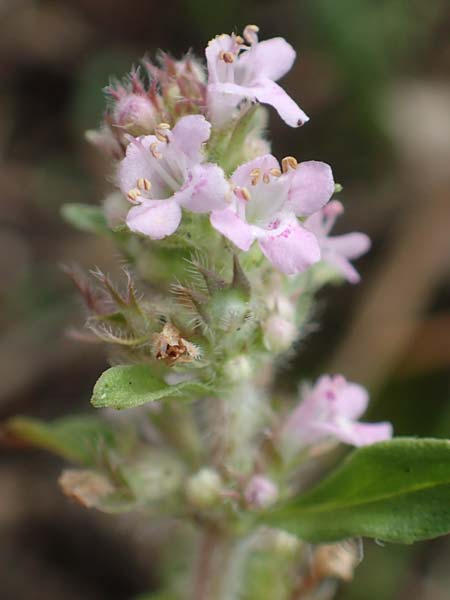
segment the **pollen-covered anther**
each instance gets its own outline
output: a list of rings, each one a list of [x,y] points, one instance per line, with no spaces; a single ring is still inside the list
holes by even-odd
[[[270,174],[274,177],[279,177],[281,176],[281,172],[280,169],[276,168],[271,168],[269,171]]]
[[[138,189],[143,191],[147,191],[147,192],[151,190],[152,185],[149,179],[145,178],[139,178],[137,181],[137,187]]]
[[[235,38],[236,43],[240,45],[243,45],[245,42],[243,37],[239,35],[238,34]]]
[[[235,59],[235,55],[232,52],[228,51],[221,51],[218,57],[226,63],[229,64],[233,63]]]
[[[259,28],[257,25],[251,24],[245,27],[243,32],[243,36],[246,41],[250,44],[257,43],[258,41],[258,36]]]
[[[283,173],[287,173],[289,169],[296,169],[298,165],[298,162],[295,157],[289,156],[287,156],[282,159],[282,169]]]
[[[251,185],[255,186],[258,182],[261,176],[261,169],[259,168],[254,168],[250,173],[250,175]]]
[[[132,202],[136,202],[137,200],[141,195],[141,191],[137,188],[133,188],[127,192],[127,198]]]
[[[168,142],[169,140],[167,133],[170,129],[171,128],[169,124],[168,123],[162,122],[155,128],[155,137],[161,142]]]
[[[267,172],[263,174],[263,183],[265,184],[269,184],[270,182],[270,176],[268,172]]]
[[[150,144],[150,152],[154,158],[159,159],[163,158],[162,157],[162,153],[158,151],[158,142],[152,142],[154,143]]]
[[[251,199],[251,195],[249,191],[246,187],[242,187],[236,186],[235,190],[234,191],[236,195],[237,196],[243,200],[247,202]]]

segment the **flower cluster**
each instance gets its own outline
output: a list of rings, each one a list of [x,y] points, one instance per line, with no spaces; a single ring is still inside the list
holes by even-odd
[[[307,123],[308,117],[276,82],[290,69],[295,59],[294,49],[282,37],[259,42],[257,26],[248,25],[241,36],[223,34],[210,41],[206,49],[207,75],[200,64],[189,56],[177,62],[163,54],[160,67],[144,60],[144,66],[149,83],[145,83],[139,71],[133,71],[126,82],[109,87],[107,91],[112,101],[102,132],[97,132],[95,140],[110,148],[116,146],[116,156],[122,154],[117,169],[117,180],[124,197],[133,205],[126,217],[126,224],[130,230],[158,241],[176,233],[185,212],[207,214],[214,229],[246,253],[256,240],[262,253],[276,269],[290,275],[301,273],[322,259],[353,283],[359,278],[348,260],[356,258],[369,248],[368,238],[361,233],[331,238],[327,235],[341,207],[340,203],[331,201],[335,188],[331,167],[319,161],[298,162],[293,156],[287,156],[280,162],[267,151],[267,145],[255,123],[248,124],[255,106],[266,104],[274,107],[285,122],[294,127]],[[225,164],[240,132],[247,143],[253,141],[255,158],[242,162],[229,174]]]

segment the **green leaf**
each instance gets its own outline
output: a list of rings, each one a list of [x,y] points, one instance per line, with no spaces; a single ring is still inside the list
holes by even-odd
[[[61,214],[65,221],[67,222],[77,229],[86,232],[99,234],[110,233],[102,208],[97,206],[79,203],[70,203],[62,205],[61,209]]]
[[[95,417],[83,416],[74,416],[60,419],[46,423],[34,418],[18,417],[11,419],[6,423],[5,428],[7,433],[31,445],[48,450],[72,462],[87,465],[93,465],[96,451],[100,444],[110,445],[113,440],[113,434],[107,424]]]
[[[400,438],[358,449],[347,458],[344,463],[314,489],[294,499],[263,516],[265,523],[285,530],[311,542],[331,542],[350,537],[362,536],[400,543],[407,543],[436,537],[450,532],[450,440]]]
[[[153,375],[148,365],[129,365],[125,366],[114,366],[103,373],[95,385],[91,402],[96,408],[108,407],[123,409],[139,406],[149,402],[181,396],[203,396],[209,392],[209,388],[205,385],[197,382],[187,381],[172,385],[167,384],[164,380],[158,378]]]

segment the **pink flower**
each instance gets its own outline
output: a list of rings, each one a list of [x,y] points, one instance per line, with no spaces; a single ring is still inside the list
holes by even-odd
[[[202,164],[202,145],[209,138],[211,126],[202,115],[192,115],[181,118],[172,129],[164,122],[155,129],[155,134],[136,138],[130,138],[125,157],[119,165],[118,175],[121,189],[130,201],[136,204],[128,213],[126,223],[131,230],[148,236],[153,239],[161,239],[175,232],[181,222],[182,208],[195,212],[204,213],[225,208],[229,187],[222,170],[216,165],[208,163]]]
[[[301,272],[320,260],[320,248],[315,236],[301,225],[296,216],[307,216],[322,208],[332,195],[334,188],[332,173],[330,167],[324,163],[313,161],[298,164],[294,157],[287,157],[282,161],[283,173],[277,160],[270,154],[255,159],[238,167],[231,178],[234,189],[234,197],[230,206],[223,211],[214,211],[211,215],[211,222],[213,226],[242,250],[247,251],[256,238],[263,253],[276,268],[287,274],[293,274]]]
[[[363,387],[354,383],[347,382],[345,378],[339,375],[333,376],[323,375],[317,382],[313,388],[303,390],[302,401],[287,419],[281,432],[281,438],[282,446],[292,452],[321,441],[327,438],[334,438],[348,444],[356,446],[362,446],[392,438],[392,427],[390,423],[362,423],[356,422],[366,410],[368,403],[368,393]]]
[[[360,277],[355,268],[351,265],[350,260],[356,259],[368,251],[370,247],[370,240],[366,234],[356,232],[338,236],[330,237],[328,234],[332,228],[338,216],[343,213],[344,209],[342,204],[336,200],[331,202],[319,212],[310,216],[304,223],[305,227],[315,235],[319,242],[322,254],[322,260],[333,266],[351,283],[359,283]]]
[[[244,492],[244,496],[247,503],[251,508],[260,509],[267,508],[275,503],[278,498],[278,488],[271,480],[264,476],[260,475],[254,475],[250,480],[247,485]]]
[[[286,74],[291,68],[296,56],[294,49],[282,38],[275,38],[261,42],[258,41],[258,27],[251,25],[244,29],[244,39],[239,36],[222,34],[210,41],[206,51],[208,70],[208,104],[212,118],[218,125],[228,120],[239,103],[244,99],[256,101],[273,106],[288,125],[295,127],[302,125],[310,119],[282,88],[275,82]]]

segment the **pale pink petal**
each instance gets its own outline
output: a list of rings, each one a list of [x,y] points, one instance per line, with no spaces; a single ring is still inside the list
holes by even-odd
[[[370,248],[371,244],[370,239],[366,234],[356,232],[337,236],[327,238],[327,246],[335,252],[349,259],[355,259],[366,253]]]
[[[275,267],[286,274],[296,274],[304,271],[320,260],[320,249],[316,237],[310,232],[305,229],[295,220],[291,219],[281,227],[274,231],[265,231],[263,236],[261,236],[259,241],[262,252]]]
[[[148,236],[153,239],[162,239],[173,233],[178,228],[182,215],[181,207],[174,200],[156,200],[154,201],[145,201],[141,204],[133,207],[128,213],[126,221],[129,228],[133,231]]]
[[[190,171],[188,177],[189,194],[184,194],[181,196],[179,191],[173,198],[185,208],[193,212],[201,213],[215,211],[219,211],[227,207],[227,199],[230,194],[230,187],[221,168],[214,164],[209,163],[201,165],[196,165]]]
[[[234,65],[229,65],[219,58],[222,52],[230,52],[234,53],[237,49],[237,46],[235,40],[232,36],[226,34],[222,34],[210,40],[205,51],[207,61],[208,73],[208,81],[210,85],[221,81],[225,81],[230,70],[234,70]]]
[[[170,139],[193,163],[201,161],[202,155],[202,145],[209,139],[211,127],[210,123],[201,115],[188,115],[178,120],[171,133]]]
[[[255,238],[252,227],[240,219],[231,208],[221,211],[213,212],[211,215],[210,220],[213,227],[234,243],[240,250],[248,251]]]
[[[245,86],[232,83],[215,83],[208,86],[209,92],[213,94],[230,94],[238,98],[247,98],[251,100],[256,100],[261,103],[270,105],[274,107],[282,119],[289,125],[293,127],[297,127],[303,125],[310,119],[281,87],[277,84],[269,79],[258,80],[256,85]]]
[[[301,126],[307,122],[309,118],[287,93],[276,83],[268,79],[262,81],[258,81],[258,85],[252,87],[253,95],[255,99],[264,104],[268,104],[274,107],[277,111],[280,117],[289,125],[293,127]]]
[[[319,426],[323,433],[334,437],[345,443],[359,447],[391,439],[393,434],[393,429],[391,424],[387,422],[375,423],[355,423],[343,420],[342,422],[323,424]]]
[[[156,137],[152,135],[139,138],[130,138],[130,142],[127,147],[125,158],[119,163],[118,172],[119,184],[122,191],[125,195],[131,190],[136,187],[138,179],[143,178],[152,179],[151,162],[149,150],[151,144],[157,142]]]
[[[334,192],[334,182],[331,167],[325,163],[317,161],[309,161],[300,163],[291,176],[291,186],[289,196],[290,205],[298,216],[307,216],[320,210],[330,199]]]
[[[277,37],[257,43],[248,51],[241,54],[239,58],[239,67],[243,67],[250,70],[258,77],[266,77],[274,81],[278,80],[286,74],[291,68],[295,60],[296,53],[292,46],[281,37]]]
[[[270,169],[279,169],[280,166],[276,158],[270,154],[265,154],[267,155],[260,156],[238,167],[231,176],[232,182],[236,185],[242,187],[247,187],[251,193],[251,173],[256,169],[260,169],[261,173],[266,173],[270,171]]]
[[[368,393],[366,389],[360,385],[353,383],[348,383],[342,377],[342,384],[336,386],[336,412],[342,417],[352,420],[358,420],[366,410],[368,405],[369,399]]]
[[[322,257],[323,261],[327,263],[336,269],[349,283],[356,284],[360,282],[361,278],[358,272],[349,261],[343,256],[325,247],[322,251]]]

